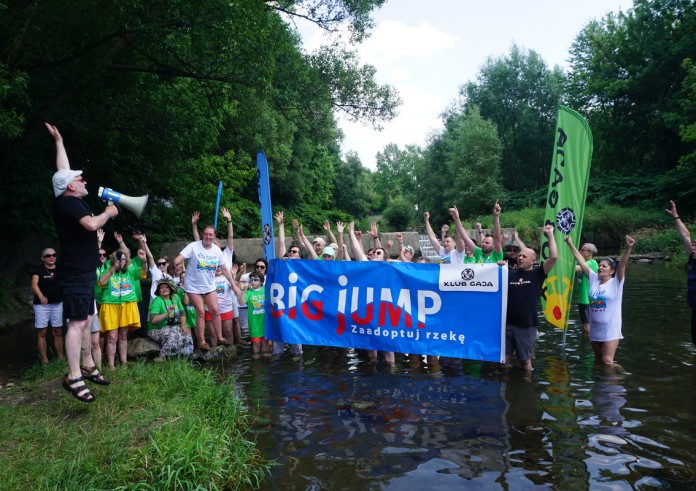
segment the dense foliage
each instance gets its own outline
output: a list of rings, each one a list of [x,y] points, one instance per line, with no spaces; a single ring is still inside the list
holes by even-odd
[[[147,1],[65,2],[35,0],[26,2],[0,2],[0,171],[5,185],[0,201],[3,230],[15,235],[30,232],[50,233],[53,226],[48,214],[51,196],[50,177],[55,168],[53,143],[43,127],[44,120],[57,125],[62,132],[73,168],[83,169],[92,191],[102,184],[134,196],[150,193],[150,205],[140,226],[156,239],[188,234],[186,215],[200,209],[203,219],[211,222],[218,180],[225,181],[223,203],[231,209],[240,235],[256,235],[258,226],[254,155],[263,148],[270,162],[274,205],[291,210],[302,205],[318,212],[334,206],[335,172],[352,164],[340,161],[340,135],[333,114],[338,111],[350,118],[378,126],[393,117],[400,100],[392,87],[376,84],[374,68],[358,64],[355,53],[338,44],[305,54],[290,21],[294,16],[310,20],[327,29],[348,29],[355,40],[361,39],[371,25],[370,12],[385,1],[304,0],[279,2],[203,0],[195,2],[168,0]],[[350,211],[361,214],[370,206],[363,204]]]
[[[232,211],[240,237],[259,233],[254,154],[265,149],[270,163],[273,204],[290,218],[302,218],[309,231],[320,231],[322,219],[359,220],[381,214],[390,229],[421,224],[423,211],[429,210],[435,222],[447,221],[447,208],[456,203],[464,219],[488,213],[496,198],[509,210],[543,206],[558,103],[583,113],[593,130],[595,151],[587,201],[659,209],[668,197],[676,200],[685,216],[696,212],[696,29],[696,6],[694,0],[635,0],[633,8],[591,21],[578,33],[569,53],[570,70],[547,66],[537,52],[513,45],[507,55],[486,60],[473,81],[463,81],[458,97],[442,114],[444,128],[423,147],[388,145],[378,154],[376,171],[366,170],[355,153],[341,156],[336,114],[377,127],[394,117],[400,101],[392,87],[376,84],[374,67],[361,65],[351,45],[331,44],[306,54],[293,27],[294,18],[308,20],[328,31],[347,31],[353,44],[362,41],[372,27],[371,12],[386,0],[306,0],[230,2],[211,0],[189,3],[174,0],[64,3],[55,0],[15,2],[0,1],[0,173],[6,190],[0,196],[3,229],[12,234],[53,231],[48,215],[53,147],[41,124],[48,120],[61,128],[74,167],[84,169],[92,189],[105,184],[132,195],[150,193],[151,204],[140,226],[157,240],[189,235],[186,216],[198,208],[205,222],[212,219],[217,181],[225,181],[223,201]]]

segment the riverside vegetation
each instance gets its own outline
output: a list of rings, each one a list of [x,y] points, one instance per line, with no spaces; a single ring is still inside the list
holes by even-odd
[[[112,384],[107,387],[89,385],[98,400],[87,406],[66,395],[59,385],[66,366],[62,361],[32,368],[17,386],[0,391],[0,431],[4,443],[0,453],[0,489],[100,489],[123,490],[182,489],[255,489],[268,472],[269,465],[256,449],[250,429],[251,419],[234,389],[232,381],[220,383],[209,370],[200,370],[188,361],[174,359],[162,364],[137,363],[108,374]]]

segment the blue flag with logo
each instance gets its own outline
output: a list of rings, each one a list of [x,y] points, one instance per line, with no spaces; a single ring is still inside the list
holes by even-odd
[[[497,362],[504,361],[505,320],[507,297],[507,268],[492,264],[441,265],[409,263],[287,260],[270,260],[266,285],[265,329],[267,339],[289,343],[368,349],[414,354],[425,354]]]

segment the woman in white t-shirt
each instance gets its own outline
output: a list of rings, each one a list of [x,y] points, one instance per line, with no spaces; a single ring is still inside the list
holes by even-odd
[[[607,258],[600,260],[597,274],[588,266],[584,258],[577,249],[569,236],[565,239],[583,273],[588,276],[590,283],[589,295],[590,299],[590,339],[595,355],[595,363],[601,363],[607,366],[615,366],[614,357],[622,336],[622,318],[621,311],[625,269],[635,241],[631,236],[625,235],[625,241],[626,247],[618,263],[613,258]]]
[[[214,242],[216,237],[215,228],[211,225],[207,225],[203,231],[202,240],[191,243],[184,248],[174,261],[188,260],[186,271],[186,283],[185,290],[197,313],[196,326],[196,338],[200,349],[208,351],[209,347],[205,340],[204,334],[205,328],[205,309],[206,305],[211,320],[212,334],[220,344],[228,345],[232,343],[222,336],[221,322],[215,285],[215,272],[218,266],[233,288],[236,288],[236,283],[223,259],[223,254],[221,250]]]

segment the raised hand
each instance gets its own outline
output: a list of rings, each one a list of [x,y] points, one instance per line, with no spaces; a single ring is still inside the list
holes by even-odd
[[[230,213],[228,209],[224,207],[221,208],[221,213],[225,219],[229,222],[232,221],[232,218]]]
[[[199,220],[200,214],[198,211],[194,211],[192,214],[191,222],[194,226],[195,225],[197,224]]]

